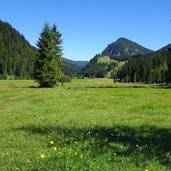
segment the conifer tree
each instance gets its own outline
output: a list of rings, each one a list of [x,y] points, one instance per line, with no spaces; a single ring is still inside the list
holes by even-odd
[[[171,48],[169,48],[168,51],[169,51],[168,62],[168,69],[166,77],[166,81],[167,83],[171,82]]]
[[[61,57],[62,55],[62,49],[61,45],[62,41],[61,38],[61,34],[57,31],[55,23],[52,28],[46,23],[40,35],[40,36],[39,40],[37,44],[38,50],[38,56],[34,66],[34,70],[33,75],[34,79],[39,83],[40,87],[53,87],[56,85],[60,78],[62,74],[62,69],[61,71],[62,63]]]

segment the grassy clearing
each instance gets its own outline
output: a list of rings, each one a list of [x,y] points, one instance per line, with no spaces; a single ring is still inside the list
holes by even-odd
[[[33,81],[0,81],[0,170],[81,170],[146,170],[171,170],[171,89],[149,88],[89,88],[92,87],[109,87],[113,84],[112,80],[104,79],[97,79],[95,80],[74,80],[63,87],[59,87],[51,89],[43,88],[31,88],[36,85]]]
[[[104,63],[108,64],[113,63],[118,63],[118,61],[116,60],[111,59],[109,56],[101,56],[103,57],[98,58],[98,63]]]

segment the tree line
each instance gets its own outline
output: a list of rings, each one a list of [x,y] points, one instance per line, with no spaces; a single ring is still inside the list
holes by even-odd
[[[170,68],[171,66],[171,51],[168,49],[166,49],[162,52],[156,53],[138,57],[130,60],[123,66],[121,70],[118,71],[117,75],[118,79],[122,82],[135,82],[154,83],[159,83],[170,82],[171,80],[170,76],[171,76]]]

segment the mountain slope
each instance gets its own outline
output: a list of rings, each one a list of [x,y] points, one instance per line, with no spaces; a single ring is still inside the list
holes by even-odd
[[[113,59],[121,60],[125,60],[138,55],[143,55],[148,54],[153,52],[153,51],[146,48],[132,41],[125,38],[119,38],[118,40],[108,45],[103,51],[101,55],[102,56],[108,56]]]
[[[64,74],[69,76],[71,77],[75,77],[79,74],[77,73],[80,73],[81,69],[82,68],[74,64],[66,62],[68,60],[63,60],[63,70]]]
[[[19,78],[30,79],[32,74],[33,69],[33,65],[36,57],[36,49],[30,45],[28,41],[15,29],[9,24],[0,20],[0,78],[2,79],[13,78]]]
[[[167,52],[170,47],[171,49],[171,44],[169,44],[160,49],[155,52],[156,53],[163,53]]]
[[[81,68],[85,67],[88,62],[89,61],[74,61],[66,58],[62,58],[64,62],[66,62],[77,66]]]

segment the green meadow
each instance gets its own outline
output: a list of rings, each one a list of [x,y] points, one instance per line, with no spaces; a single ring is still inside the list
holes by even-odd
[[[171,170],[171,89],[160,88],[152,85],[134,84],[122,84],[120,83],[114,84],[112,80],[106,79],[85,79],[83,80],[74,80],[70,83],[66,83],[63,87],[59,85],[57,88],[36,88],[37,84],[33,81],[0,81],[0,170],[5,171],[23,171],[27,170],[38,171],[64,170],[68,171],[72,170],[77,171],[83,170],[104,171],[160,171]]]

